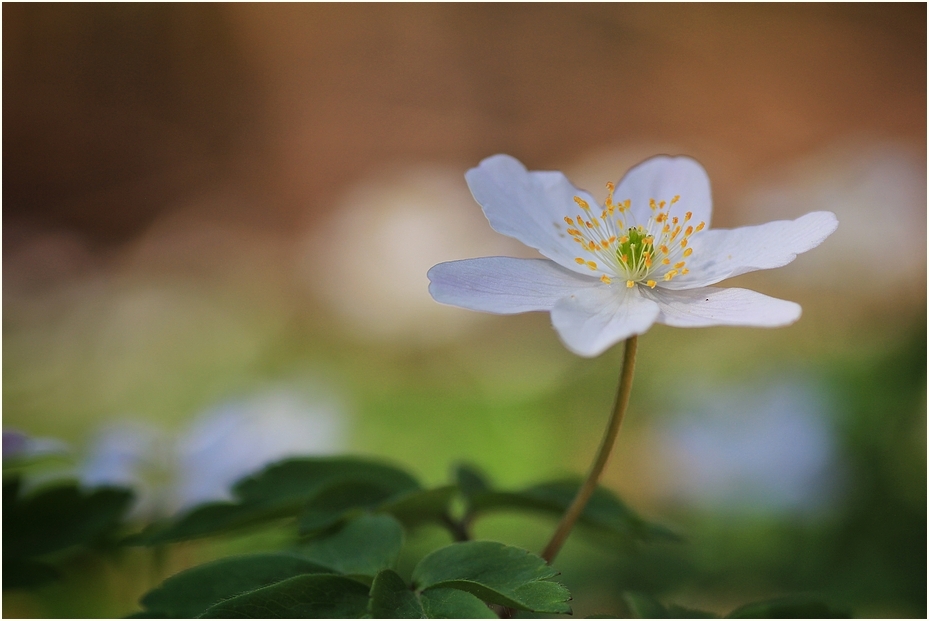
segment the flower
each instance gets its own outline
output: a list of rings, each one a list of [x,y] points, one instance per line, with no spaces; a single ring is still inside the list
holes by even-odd
[[[632,168],[618,185],[607,184],[609,194],[603,206],[556,171],[529,171],[517,160],[504,154],[487,158],[466,174],[467,183],[493,229],[538,250],[546,259],[490,257],[440,263],[429,270],[430,293],[437,302],[500,315],[549,310],[554,327],[567,348],[580,356],[593,357],[630,336],[644,333],[654,322],[680,327],[723,325],[774,327],[794,323],[802,312],[798,304],[743,289],[708,286],[750,271],[786,266],[799,254],[817,246],[837,228],[837,218],[830,212],[812,212],[792,221],[780,221],[728,230],[708,228],[712,206],[709,178],[700,164],[689,157],[656,156]]]

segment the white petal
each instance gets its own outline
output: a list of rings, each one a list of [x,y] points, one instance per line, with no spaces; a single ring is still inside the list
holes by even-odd
[[[770,297],[753,291],[736,288],[720,288],[708,287],[679,291],[664,290],[659,287],[652,290],[643,289],[642,294],[656,302],[660,308],[659,323],[677,327],[703,327],[719,325],[729,325],[763,327],[774,327],[787,325],[796,321],[801,316],[801,307],[795,303]]]
[[[681,197],[671,210],[673,215],[681,217],[688,211],[693,213],[692,222],[696,224],[702,221],[709,227],[712,208],[712,200],[709,178],[702,166],[696,161],[688,157],[657,156],[649,159],[630,169],[618,185],[614,193],[614,202],[620,202],[630,198],[634,224],[645,224],[653,214],[649,206],[650,199],[670,202],[676,194]]]
[[[614,344],[636,334],[644,333],[655,321],[660,311],[656,303],[641,296],[637,287],[627,288],[623,285],[604,286],[580,290],[558,301],[552,310],[552,322],[566,347],[576,354],[587,357],[597,356]]]
[[[544,259],[523,259],[504,257],[488,257],[441,263],[430,269],[427,275],[431,282],[429,288],[430,293],[436,301],[473,310],[501,314],[509,314],[552,309],[557,300],[583,289],[600,285],[599,281],[587,276],[580,276]]]
[[[498,232],[516,239],[570,270],[585,274],[587,267],[581,267],[573,260],[578,257],[595,261],[595,256],[585,250],[566,233],[568,226],[563,219],[583,213],[573,199],[577,195],[588,202],[594,210],[598,204],[588,193],[574,187],[562,173],[553,171],[529,171],[516,159],[506,155],[495,155],[484,160],[464,175],[475,199],[481,206],[492,228]]]
[[[837,229],[838,223],[834,213],[821,211],[807,214],[793,221],[776,221],[761,225],[728,230],[722,229],[704,231],[696,234],[691,238],[692,256],[687,262],[689,273],[662,284],[667,289],[685,289],[713,284],[734,276],[757,270],[781,267],[793,261],[797,255],[816,247]]]

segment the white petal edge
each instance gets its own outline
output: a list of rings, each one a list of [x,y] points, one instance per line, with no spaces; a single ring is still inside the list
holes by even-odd
[[[793,221],[775,221],[760,225],[729,229],[708,230],[694,235],[690,240],[694,256],[686,263],[690,273],[661,284],[668,289],[689,289],[713,284],[738,275],[753,271],[781,267],[791,262],[800,254],[818,246],[838,227],[837,217],[831,212],[820,211],[809,213]]]
[[[577,195],[588,202],[592,209],[597,209],[597,203],[589,194],[573,186],[562,173],[554,171],[528,171],[523,164],[511,156],[499,154],[482,160],[478,166],[469,170],[465,177],[474,198],[480,205],[492,228],[498,232],[516,239],[570,270],[583,274],[588,269],[578,265],[574,259],[580,256],[586,260],[597,260],[595,256],[585,250],[567,234],[568,225],[563,219],[583,213],[573,199]]]
[[[430,278],[429,293],[438,302],[472,310],[500,314],[512,314],[533,311],[550,311],[559,299],[583,289],[602,285],[599,281],[588,276],[580,276],[546,259],[525,259],[505,257],[487,257],[441,263],[431,268],[426,275]]]
[[[684,156],[658,156],[649,159],[630,169],[619,183],[614,193],[614,201],[619,202],[627,199],[631,199],[631,211],[635,219],[634,224],[644,225],[653,214],[649,206],[650,199],[670,202],[676,194],[681,197],[679,202],[672,207],[672,214],[681,218],[688,211],[693,213],[692,221],[694,225],[702,221],[709,227],[712,209],[712,198],[709,178],[704,168],[694,159]]]
[[[556,303],[551,313],[553,325],[567,348],[575,354],[586,357],[597,356],[613,345],[634,335],[644,333],[655,321],[659,314],[659,307],[654,301],[646,299],[640,294],[637,287],[627,288],[623,285],[601,286],[580,290]]]
[[[663,290],[659,287],[652,290],[643,290],[642,295],[658,303],[660,310],[657,322],[676,327],[704,327],[722,325],[732,326],[775,327],[788,325],[798,320],[801,314],[801,307],[796,303],[771,297],[747,289],[706,287],[680,291]]]

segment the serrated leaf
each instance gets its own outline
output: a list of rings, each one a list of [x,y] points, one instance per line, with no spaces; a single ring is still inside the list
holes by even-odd
[[[349,522],[336,532],[327,536],[315,539],[300,547],[300,552],[307,558],[344,574],[374,576],[381,570],[395,567],[402,548],[404,535],[402,527],[398,521],[389,515],[365,515]]]
[[[419,591],[434,587],[446,587],[466,591],[485,601],[523,610],[547,613],[567,613],[571,610],[567,602],[571,595],[565,587],[557,583],[544,582],[558,573],[541,558],[521,549],[494,542],[474,541],[453,544],[435,551],[421,560],[413,571],[413,581]]]
[[[627,539],[644,541],[661,540],[678,541],[679,537],[667,528],[647,522],[630,509],[614,494],[606,488],[598,487],[587,504],[580,518],[580,523],[604,529],[622,536]],[[562,515],[574,498],[579,487],[579,481],[565,480],[545,483],[515,492],[486,491],[475,495],[472,499],[472,509],[476,512],[503,509],[539,510]]]
[[[91,544],[114,532],[132,503],[133,493],[127,489],[108,487],[89,489],[82,488],[72,483],[39,490],[31,495],[20,497],[10,504],[4,503],[3,522],[3,553],[6,558],[22,558],[42,555],[77,545]]]
[[[343,576],[328,574],[309,574],[294,577],[229,599],[210,607],[202,614],[200,618],[361,618],[368,613],[369,587],[359,582]]]
[[[331,573],[332,570],[300,557],[286,554],[252,554],[224,558],[183,571],[169,578],[142,598],[141,603],[147,610],[163,618],[191,618],[197,616],[213,605],[240,594],[273,584],[298,575],[320,573]]]
[[[449,512],[449,506],[457,491],[457,487],[449,485],[427,490],[413,491],[380,505],[379,510],[391,514],[407,527],[412,528],[426,522],[442,522]]]
[[[496,614],[480,599],[468,592],[451,588],[436,587],[427,589],[420,594],[420,602],[427,618],[440,619],[462,619],[485,618],[497,618]]]
[[[834,608],[822,602],[804,598],[778,598],[765,601],[747,604],[738,608],[727,615],[726,618],[851,618],[851,614],[847,611]]]
[[[421,619],[427,617],[421,604],[416,595],[396,572],[388,569],[377,574],[371,586],[369,610],[372,617],[376,619],[387,618]]]

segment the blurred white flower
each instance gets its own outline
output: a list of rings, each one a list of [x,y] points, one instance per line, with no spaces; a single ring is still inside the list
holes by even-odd
[[[234,482],[270,463],[287,457],[332,454],[344,448],[344,421],[335,404],[315,402],[311,405],[302,397],[292,391],[280,390],[237,401],[231,401],[201,414],[177,443],[178,481],[175,491],[175,502],[181,508],[208,501],[231,499],[230,489]]]
[[[5,428],[2,433],[2,459],[7,460],[28,459],[56,455],[66,455],[70,453],[69,447],[62,441],[52,438],[36,438],[19,431]]]
[[[476,320],[473,314],[436,306],[427,293],[426,270],[440,260],[484,254],[512,253],[513,242],[488,230],[482,217],[472,209],[473,202],[459,173],[437,166],[421,166],[375,176],[356,185],[331,209],[331,216],[307,236],[300,259],[304,277],[320,297],[331,305],[353,333],[362,337],[416,343],[443,342],[459,334]]]
[[[662,460],[667,470],[663,493],[680,501],[714,510],[745,512],[804,512],[825,509],[836,496],[841,473],[836,452],[834,432],[829,421],[829,401],[814,384],[803,381],[788,381],[764,388],[741,387],[717,394],[693,394],[687,399],[695,405],[659,429],[657,460]]]
[[[547,310],[564,345],[578,355],[595,357],[619,341],[644,332],[656,322],[678,327],[729,325],[772,327],[790,324],[800,317],[799,305],[740,288],[722,289],[708,286],[740,274],[787,265],[801,253],[818,246],[838,225],[832,212],[812,212],[792,221],[780,221],[736,229],[708,229],[712,207],[709,179],[701,165],[691,158],[658,156],[631,169],[616,187],[608,183],[609,194],[601,208],[588,192],[575,188],[562,173],[551,171],[530,172],[511,156],[497,155],[486,159],[466,174],[467,183],[493,229],[538,250],[546,259],[489,257],[441,263],[429,270],[430,292],[438,302],[499,315]]]
[[[331,454],[343,450],[345,445],[345,421],[340,407],[330,398],[309,399],[295,390],[278,388],[239,400],[231,400],[199,415],[186,430],[174,437],[155,427],[141,423],[120,421],[106,426],[98,432],[79,471],[79,479],[87,486],[115,485],[131,487],[138,496],[132,513],[136,516],[154,518],[205,502],[231,499],[231,487],[239,479],[273,462],[289,457]]]

